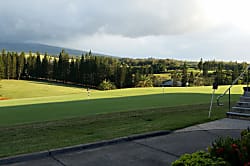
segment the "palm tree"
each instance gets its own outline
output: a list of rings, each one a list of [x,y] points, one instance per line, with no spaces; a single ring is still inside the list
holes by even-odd
[[[136,87],[153,87],[153,82],[151,77],[146,75],[141,75],[140,79],[136,85]]]

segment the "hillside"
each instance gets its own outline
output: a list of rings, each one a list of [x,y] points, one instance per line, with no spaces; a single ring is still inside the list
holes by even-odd
[[[47,45],[43,44],[33,43],[0,43],[0,49],[6,49],[7,51],[22,52],[22,51],[27,52],[31,51],[33,52],[37,52],[37,51],[41,53],[45,53],[46,52],[51,55],[58,55],[61,51],[63,49],[68,53],[71,55],[76,55],[78,56],[83,54],[87,52],[85,51],[84,51],[73,49],[66,48],[54,46]]]

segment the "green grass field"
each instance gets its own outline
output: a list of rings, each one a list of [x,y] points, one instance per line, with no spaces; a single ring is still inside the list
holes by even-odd
[[[30,123],[44,121],[58,120],[68,118],[81,117],[89,115],[104,114],[114,112],[121,112],[137,110],[161,108],[185,105],[198,104],[206,104],[210,102],[210,94],[212,90],[211,87],[204,87],[172,88],[174,87],[166,88],[136,88],[107,91],[92,91],[90,97],[87,96],[86,90],[80,88],[57,86],[49,84],[21,81],[5,80],[2,82],[3,96],[11,98],[10,100],[6,100],[0,101],[0,126],[6,126],[26,123]],[[237,86],[232,90],[233,100],[236,100],[241,92],[241,86]],[[219,89],[217,93],[222,93],[226,87],[224,86]],[[23,93],[24,98],[20,99],[22,92]],[[16,93],[14,93],[14,89],[16,89]]]
[[[164,89],[160,87],[152,88],[132,88],[119,90],[103,91],[91,90],[91,95],[88,99],[86,89],[82,88],[72,87],[67,87],[60,85],[51,84],[40,82],[25,81],[9,80],[2,80],[0,83],[2,87],[0,90],[0,95],[3,97],[10,98],[11,100],[0,101],[0,107],[11,106],[26,105],[44,103],[49,103],[70,101],[87,100],[109,98],[114,98],[136,96],[140,96],[160,94],[164,94],[183,93],[194,94],[192,93],[201,94],[209,94],[213,91],[210,86],[196,87],[165,87]],[[241,94],[243,93],[241,84],[233,87],[232,94]],[[216,93],[216,94],[220,94],[224,92],[224,90],[229,86],[220,86]]]
[[[228,106],[221,107],[213,106],[212,119],[207,118],[212,89],[210,87],[164,88],[141,88],[121,89],[109,91],[103,91],[91,90],[91,94],[88,98],[86,89],[73,87],[66,87],[59,85],[38,82],[5,80],[0,81],[1,86],[0,93],[3,96],[11,99],[0,101],[0,157],[32,152],[96,141],[124,136],[134,134],[159,130],[173,130],[191,125],[225,117],[225,114],[228,109]],[[232,90],[232,102],[237,101],[242,93],[242,86],[235,86]],[[216,92],[216,96],[224,91],[229,86],[220,86]],[[224,97],[223,102],[227,102],[227,96]]]
[[[60,85],[56,86],[53,84],[45,83],[41,82],[37,82],[18,80],[2,80],[1,79],[0,84],[2,87],[0,90],[0,95],[11,99],[16,99],[29,98],[40,97],[57,96],[82,93],[82,89],[80,88],[71,87],[61,86]]]

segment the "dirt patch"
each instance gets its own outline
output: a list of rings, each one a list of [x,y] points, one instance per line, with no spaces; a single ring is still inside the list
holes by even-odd
[[[11,98],[1,97],[0,96],[0,100],[9,100]]]

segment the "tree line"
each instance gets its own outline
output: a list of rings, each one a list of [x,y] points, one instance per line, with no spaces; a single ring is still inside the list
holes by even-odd
[[[139,87],[154,86],[160,86],[164,79],[156,76],[154,74],[169,73],[173,82],[181,81],[183,86],[189,85],[193,86],[206,85],[211,85],[215,81],[221,85],[226,84],[231,84],[233,80],[239,76],[240,72],[244,70],[247,65],[247,63],[207,61],[203,62],[202,58],[199,62],[188,62],[169,59],[153,59],[155,58],[141,59],[121,58],[93,55],[90,51],[84,54],[79,57],[75,56],[71,56],[63,50],[59,54],[58,56],[51,56],[46,53],[42,55],[38,52],[34,53],[30,52],[27,54],[7,51],[3,49],[0,55],[0,79],[36,79],[54,81],[66,83],[77,84],[87,87],[91,87],[105,89]],[[243,82],[247,80],[240,80]]]
[[[92,54],[91,51],[79,57],[68,56],[70,55],[62,49],[58,56],[51,56],[46,53],[42,55],[38,52],[34,53],[30,52],[27,56],[24,52],[19,53],[15,52],[10,52],[3,49],[0,56],[0,79],[33,79],[54,80],[66,83],[80,84],[86,87],[98,87],[101,83],[106,82],[112,84],[112,88],[125,88],[134,87],[138,85],[143,78],[148,76],[152,73],[146,67],[134,66],[130,66],[117,58],[110,57],[104,56],[97,56]]]
[[[211,61],[205,61],[204,63],[202,59],[201,59],[197,66],[200,71],[202,71],[202,74],[203,78],[214,78],[214,81],[218,83],[220,85],[226,85],[230,84],[246,69],[248,65],[246,62],[239,63],[235,62],[216,62],[215,60]],[[238,82],[238,84],[245,83],[248,81],[248,76],[244,76],[246,77],[240,79]]]
[[[177,80],[182,82],[182,86],[187,86],[186,82],[190,86],[210,86],[215,82],[219,85],[230,85],[237,78],[238,78],[241,73],[245,70],[248,65],[246,62],[239,63],[235,62],[230,62],[214,61],[216,60],[210,61],[204,61],[204,63],[201,57],[201,60],[195,64],[192,63],[191,65],[185,62],[183,64],[180,69],[177,67],[176,69],[171,71],[171,77],[176,84]],[[247,82],[250,77],[245,75],[246,76],[242,78],[235,84],[243,84]]]

